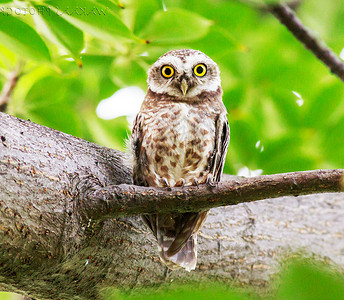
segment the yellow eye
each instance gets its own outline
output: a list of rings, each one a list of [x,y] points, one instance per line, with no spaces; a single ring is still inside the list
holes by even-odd
[[[203,64],[199,64],[194,67],[194,71],[195,75],[198,75],[196,76],[201,77],[205,75],[207,71],[207,69],[205,65]]]
[[[166,65],[162,67],[161,72],[163,76],[163,77],[168,78],[172,77],[174,74],[174,69],[170,66]]]

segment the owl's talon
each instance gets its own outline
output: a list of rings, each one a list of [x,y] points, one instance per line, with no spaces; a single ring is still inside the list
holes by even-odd
[[[163,181],[166,186],[166,187],[170,187],[169,183],[165,177],[161,179],[163,180]]]
[[[194,184],[198,187],[199,187],[199,183],[197,179],[197,178],[192,179],[194,180]]]
[[[207,177],[206,182],[207,185],[211,187],[216,187],[216,182],[214,182],[214,179],[212,175],[210,173]]]

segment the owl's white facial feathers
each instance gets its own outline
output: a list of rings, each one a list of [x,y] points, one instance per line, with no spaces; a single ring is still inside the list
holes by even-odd
[[[167,52],[156,61],[148,71],[148,80],[147,78],[148,87],[154,92],[164,94],[182,99],[193,98],[198,96],[203,92],[210,92],[218,90],[221,84],[219,68],[215,62],[203,53],[199,51],[186,49],[176,50]],[[207,72],[203,77],[199,77],[194,74],[194,67],[199,64],[204,64],[207,68]],[[161,68],[166,65],[171,66],[174,70],[174,75],[170,78],[164,78],[161,73]],[[186,78],[189,85],[189,89],[184,97],[180,87],[181,78]]]

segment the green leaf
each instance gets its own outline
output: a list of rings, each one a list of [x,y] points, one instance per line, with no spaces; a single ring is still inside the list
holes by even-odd
[[[114,12],[118,12],[125,8],[125,7],[120,1],[110,0],[96,0],[96,2],[106,7],[112,11]]]
[[[158,299],[171,300],[183,300],[187,299],[194,300],[206,300],[210,299],[215,300],[225,299],[238,300],[245,300],[249,299],[253,300],[260,299],[252,293],[250,294],[246,291],[237,289],[229,285],[209,282],[203,283],[200,285],[196,283],[192,284],[186,284],[182,285],[178,284],[174,284],[169,286],[163,286],[158,289],[156,288],[149,288],[133,289],[130,293],[126,293],[122,290],[112,289],[107,290],[104,298],[108,300],[154,300]]]
[[[127,138],[129,133],[129,129],[126,117],[121,117],[111,120],[103,120],[97,117],[94,111],[86,111],[82,113],[83,119],[91,137],[91,141],[103,146],[123,151],[125,147],[125,141]],[[116,134],[113,133],[116,132]]]
[[[15,299],[13,295],[15,295],[15,294],[8,292],[0,292],[0,299],[3,300],[11,300]]]
[[[118,37],[135,40],[137,39],[118,16],[118,15],[111,11],[106,7],[90,0],[76,0],[72,2],[68,0],[50,0],[45,3],[51,7],[57,14],[80,29],[89,33],[99,38],[101,38],[107,41],[118,42]]]
[[[264,151],[262,151],[258,157],[259,161],[259,165],[263,170],[265,174],[270,174],[286,172],[301,171],[313,169],[315,165],[311,157],[304,153],[302,146],[303,138],[302,134],[292,133],[289,134],[272,141],[266,140],[261,141],[264,147]]]
[[[50,61],[51,59],[49,51],[45,43],[44,42],[34,29],[22,21],[10,15],[6,14],[0,14],[0,43],[4,45],[17,54],[24,57],[38,61]]]
[[[230,146],[231,150],[235,151],[237,156],[242,164],[246,165],[250,168],[255,168],[254,163],[257,158],[259,154],[255,146],[257,142],[260,138],[257,133],[257,127],[251,124],[246,120],[243,119],[239,120],[231,121],[231,139]]]
[[[143,89],[147,88],[146,87],[146,71],[139,63],[139,61],[135,61],[131,59],[117,59],[114,64],[112,68],[113,79],[116,84],[122,87],[133,85],[139,86]]]
[[[34,14],[34,19],[36,23],[38,28],[44,32],[52,41],[59,44],[72,54],[75,59],[78,59],[81,51],[84,45],[84,41],[83,32],[52,11],[49,7],[38,5],[33,4],[33,5],[37,12],[43,12]]]
[[[0,42],[0,74],[4,75],[6,78],[7,73],[5,70],[14,66],[17,60],[16,54],[12,51],[8,49],[4,44],[3,46]]]
[[[284,277],[276,299],[295,300],[302,300],[315,299],[320,300],[343,299],[344,291],[344,282],[340,275],[330,271],[327,267],[308,264],[298,262],[291,265],[286,273]]]
[[[317,94],[313,97],[312,102],[309,107],[309,109],[305,117],[307,124],[316,128],[322,130],[326,128],[327,124],[332,124],[337,115],[343,115],[344,111],[342,105],[341,105],[344,93],[343,84],[335,79],[328,83],[324,84],[317,90]]]
[[[135,9],[135,15],[134,26],[133,30],[135,34],[139,34],[146,26],[151,20],[155,13],[162,8],[161,3],[160,3],[156,0],[133,0],[133,4],[132,5]]]
[[[90,55],[82,54],[83,67],[80,71],[78,78],[84,87],[83,92],[84,93],[83,98],[88,100],[93,105],[97,105],[101,99],[107,98],[111,96],[119,87],[115,85],[112,79],[112,71],[113,56],[102,56]]]
[[[76,109],[79,100],[78,95],[81,95],[82,89],[76,79],[63,77],[53,73],[54,74],[48,74],[35,82],[31,87],[26,96],[24,105],[25,109],[25,117],[29,118],[33,121],[38,123],[64,132],[76,136],[80,137],[82,132],[81,125],[80,109]],[[85,106],[85,101],[83,103]]]
[[[188,47],[193,49],[197,49],[205,53],[214,59],[217,57],[224,56],[228,59],[228,52],[232,51],[238,46],[224,29],[220,28],[217,26],[211,26],[209,31],[207,35],[203,38],[191,43],[188,43]]]
[[[155,44],[175,44],[197,40],[207,35],[212,24],[212,21],[205,18],[195,13],[178,8],[172,8],[166,11],[160,11],[156,12],[148,26],[141,35],[141,37]]]
[[[323,143],[322,143],[324,154],[328,162],[332,162],[336,168],[340,168],[344,167],[344,158],[343,154],[344,150],[344,117],[343,117],[333,124],[325,128],[323,134]]]

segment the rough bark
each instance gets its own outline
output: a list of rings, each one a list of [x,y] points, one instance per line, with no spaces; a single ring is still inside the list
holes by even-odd
[[[116,215],[113,209],[121,209],[115,204],[123,201],[124,197],[115,199],[109,193],[118,184],[126,189],[131,182],[130,171],[123,163],[123,153],[96,145],[49,128],[0,113],[0,289],[24,294],[41,299],[83,299],[99,297],[99,291],[109,286],[125,288],[146,285],[160,284],[166,281],[177,280],[183,281],[217,279],[232,279],[261,286],[268,282],[270,274],[277,270],[278,260],[290,249],[296,251],[300,247],[343,264],[344,257],[343,232],[344,203],[342,194],[327,194],[299,197],[287,197],[213,209],[200,235],[199,265],[196,271],[189,273],[181,270],[168,274],[157,258],[154,239],[137,216],[105,220],[101,215],[105,203],[111,203],[105,207],[107,216]],[[333,172],[335,179],[334,190],[340,190],[341,169]],[[201,186],[199,192],[192,189],[191,193],[210,192],[216,192]],[[178,191],[156,190],[161,196]],[[315,177],[316,183],[328,177]],[[140,193],[141,188],[132,186],[130,192],[137,188]],[[189,196],[190,189],[186,189],[184,193]],[[243,186],[251,180],[240,182]],[[100,193],[104,198],[94,197]],[[296,188],[295,182],[289,187]],[[133,199],[127,194],[125,199]],[[94,211],[89,207],[94,204]],[[188,210],[190,206],[182,208]]]

